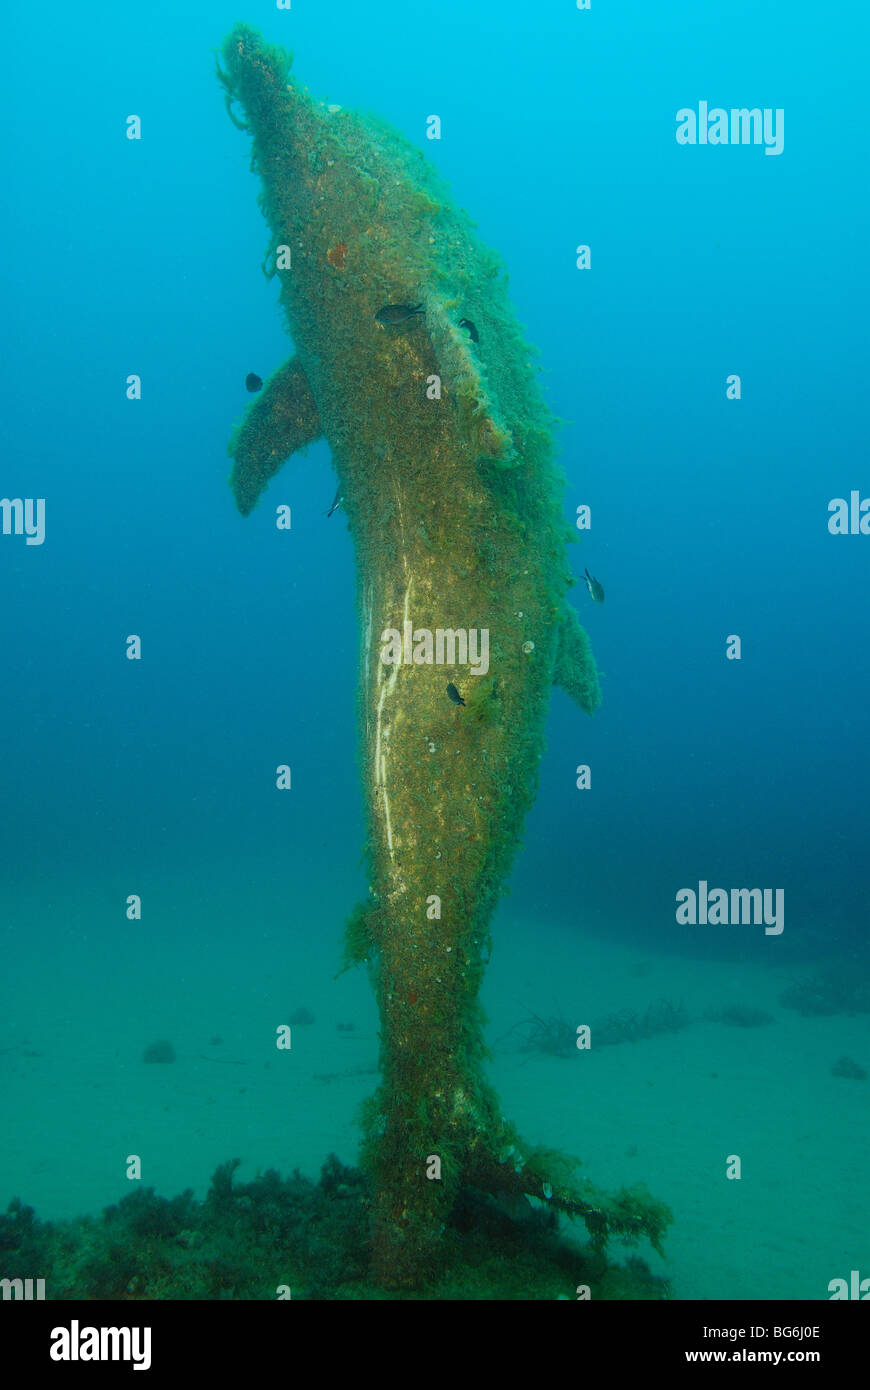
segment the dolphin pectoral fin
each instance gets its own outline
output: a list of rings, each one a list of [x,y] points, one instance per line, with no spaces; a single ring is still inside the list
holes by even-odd
[[[580,623],[575,610],[566,603],[562,610],[553,683],[561,688],[587,713],[592,715],[602,702],[597,671],[588,636]]]
[[[613,1238],[635,1243],[640,1235],[647,1237],[655,1250],[661,1255],[663,1238],[673,1216],[669,1208],[652,1197],[641,1184],[614,1194],[601,1190],[575,1172],[576,1161],[556,1150],[530,1149],[509,1125],[501,1124],[495,1148],[482,1142],[474,1152],[469,1184],[497,1196],[531,1196],[548,1203],[551,1207],[585,1223],[594,1249],[602,1250],[607,1241]]]
[[[273,373],[258,396],[250,405],[242,421],[234,428],[227,450],[234,461],[230,482],[238,510],[244,516],[249,515],[270,480],[293,453],[318,439],[323,432],[316,404],[303,369],[295,356]]]
[[[431,295],[425,302],[425,321],[445,393],[452,399],[459,418],[460,430],[471,442],[479,459],[501,468],[512,468],[520,462],[511,433],[494,404],[492,387],[488,383],[478,357],[471,349],[472,340],[455,320],[455,311],[450,312],[441,299]],[[475,311],[476,317],[483,317],[479,311]]]

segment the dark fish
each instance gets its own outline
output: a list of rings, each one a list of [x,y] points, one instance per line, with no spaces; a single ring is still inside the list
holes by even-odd
[[[453,703],[457,705],[464,706],[466,702],[462,697],[454,684],[449,683],[446,688],[448,696]]]
[[[475,325],[469,318],[461,318],[458,325],[467,331],[473,342],[479,343],[479,335]]]
[[[585,582],[589,595],[593,602],[600,604],[604,602],[604,591],[602,586],[599,581],[590,575],[587,567],[585,571]]]
[[[423,315],[423,305],[421,303],[413,306],[402,304],[387,304],[375,313],[374,318],[381,326],[401,324],[416,315]]]
[[[263,387],[263,381],[259,376],[253,373],[249,373],[246,378],[245,383],[247,390],[252,393],[258,392]]]
[[[331,517],[334,512],[341,507],[343,501],[342,490],[341,486],[339,485],[332,503],[326,514],[327,517]]]

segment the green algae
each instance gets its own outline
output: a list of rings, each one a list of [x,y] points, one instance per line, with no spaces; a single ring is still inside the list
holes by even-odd
[[[290,78],[290,58],[239,25],[223,44],[221,78],[228,100],[242,110],[270,238],[283,312],[310,400],[300,433],[321,425],[338,475],[357,563],[361,645],[359,706],[371,897],[378,910],[353,913],[346,938],[345,963],[368,963],[381,1018],[380,1087],[366,1113],[362,1157],[371,1182],[372,1276],[378,1287],[419,1288],[446,1257],[443,1235],[469,1186],[515,1200],[531,1195],[583,1220],[599,1247],[610,1237],[660,1239],[668,1213],[646,1193],[604,1195],[518,1140],[486,1078],[478,993],[490,946],[490,924],[534,797],[552,684],[559,684],[590,715],[601,700],[589,641],[565,598],[570,587],[552,417],[540,394],[537,368],[511,308],[501,264],[419,152],[377,118],[326,107]],[[380,660],[379,637],[409,619],[422,630],[487,630],[492,668],[478,678],[449,665],[386,665]],[[273,474],[288,441],[281,417],[255,403],[232,438],[240,510]],[[394,326],[383,325],[379,311],[387,304],[422,304],[423,313]],[[460,708],[445,693],[459,681],[466,701]],[[476,342],[461,325],[463,317],[476,324]]]
[[[340,973],[355,966],[367,963],[373,958],[376,952],[377,920],[377,909],[374,904],[368,902],[357,904],[351,913],[346,924],[343,959]]]
[[[137,1189],[96,1217],[46,1222],[17,1200],[0,1217],[0,1252],[6,1268],[39,1272],[46,1280],[46,1299],[59,1301],[242,1300],[397,1300],[548,1300],[577,1298],[577,1285],[588,1285],[593,1299],[660,1299],[668,1297],[668,1286],[635,1257],[620,1267],[590,1247],[581,1247],[560,1234],[551,1212],[530,1205],[509,1211],[481,1193],[463,1191],[444,1234],[444,1262],[415,1290],[402,1294],[373,1284],[367,1275],[372,1254],[368,1217],[369,1196],[365,1174],[329,1157],[316,1184],[297,1172],[285,1179],[272,1169],[243,1184],[235,1181],[238,1159],[220,1165],[202,1202],[189,1191],[167,1200],[150,1188]]]
[[[320,419],[304,373],[296,360],[292,359],[269,377],[262,391],[231,435],[227,451],[234,460],[230,483],[238,510],[243,517],[249,515],[273,476],[277,473],[289,454],[302,450],[320,437],[322,430]]]

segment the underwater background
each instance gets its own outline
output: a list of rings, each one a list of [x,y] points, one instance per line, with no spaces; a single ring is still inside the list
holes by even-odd
[[[242,18],[294,52],[294,72],[320,98],[376,112],[426,152],[508,267],[516,313],[540,355],[546,399],[559,419],[566,522],[587,504],[593,518],[571,557],[604,584],[605,604],[571,592],[602,669],[603,706],[591,722],[554,691],[545,758],[483,989],[495,1086],[520,1130],[581,1156],[587,1176],[606,1187],[642,1181],[674,1210],[664,1255],[641,1252],[678,1298],[825,1299],[831,1278],[867,1273],[870,985],[867,937],[867,536],[829,533],[829,502],[870,492],[866,463],[867,192],[859,62],[868,22],[855,6],[669,4],[442,4],[433,11],[377,0],[372,6],[246,4]],[[276,292],[259,268],[267,242],[246,142],[227,120],[213,59],[238,5],[88,6],[82,14],[34,3],[9,18],[2,258],[6,271],[4,498],[45,498],[45,543],[0,534],[3,767],[0,1209],[18,1195],[46,1219],[97,1211],[127,1194],[126,1155],[142,1154],[144,1185],[203,1194],[217,1165],[238,1155],[245,1179],[268,1166],[315,1176],[328,1153],[356,1161],[359,1104],[375,1087],[378,1020],[365,972],[337,973],[345,918],[366,889],[355,711],[358,651],[352,551],[325,443],[289,463],[245,522],[231,503],[225,441],[248,401],[246,374],[267,375],[288,353]],[[674,115],[701,102],[785,110],[785,148],[679,146]],[[678,924],[675,894],[699,884],[784,890],[785,929]],[[579,1023],[598,1023],[602,1045],[579,1054],[570,1036]],[[275,1027],[301,1016],[288,1057],[275,1053]],[[145,1049],[166,1040],[175,1060],[149,1065]],[[275,530],[274,505],[292,507],[292,530]],[[142,635],[143,660],[124,658],[128,634]],[[292,791],[278,795],[274,772],[291,764]],[[129,113],[142,116],[143,139],[124,138]],[[442,139],[425,139],[428,113],[441,115]],[[142,376],[142,400],[125,398],[128,374]],[[725,659],[729,635],[742,637],[742,659]],[[142,921],[125,916],[132,893],[142,895]],[[729,374],[741,376],[741,400],[725,398]],[[591,269],[577,270],[579,244],[591,246]],[[724,1177],[733,1154],[744,1164],[739,1182]],[[591,767],[591,788],[576,788],[578,765]]]

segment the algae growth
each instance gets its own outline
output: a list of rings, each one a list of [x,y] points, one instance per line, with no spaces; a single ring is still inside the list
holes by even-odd
[[[404,1296],[374,1286],[368,1275],[371,1258],[367,1185],[363,1174],[329,1157],[316,1184],[297,1173],[284,1180],[273,1170],[244,1183],[235,1181],[238,1159],[219,1166],[203,1202],[188,1191],[168,1200],[148,1188],[136,1190],[98,1216],[46,1223],[17,1200],[0,1217],[0,1256],[6,1269],[49,1272],[45,1297],[56,1301],[249,1300],[367,1300]],[[545,1213],[513,1221],[485,1199],[469,1194],[458,1205],[444,1238],[444,1258],[413,1296],[425,1300],[574,1299],[581,1282],[593,1298],[664,1299],[668,1289],[635,1257],[622,1268],[610,1265],[603,1257],[560,1241]]]
[[[533,356],[514,319],[501,262],[480,241],[421,154],[380,121],[319,103],[291,78],[291,59],[246,26],[237,26],[224,43],[219,73],[232,121],[248,133],[270,237],[265,270],[275,277],[295,355],[276,371],[231,438],[232,484],[239,511],[248,514],[285,458],[322,434],[329,443],[356,553],[361,644],[359,701],[362,773],[369,831],[369,899],[353,911],[345,963],[368,962],[381,1016],[381,1086],[366,1109],[363,1164],[371,1182],[372,1277],[380,1288],[417,1289],[445,1257],[445,1237],[469,1188],[510,1199],[529,1194],[584,1221],[598,1251],[611,1235],[660,1243],[670,1213],[641,1189],[609,1196],[576,1177],[572,1161],[526,1146],[506,1120],[484,1073],[483,1020],[477,997],[490,947],[490,922],[534,795],[551,687],[557,683],[590,715],[601,699],[589,641],[565,597],[571,585],[550,414],[541,398]],[[487,668],[476,675],[463,652],[463,635],[487,634]],[[390,665],[382,659],[382,640],[400,633],[410,655]],[[448,634],[443,662],[430,659],[432,633]]]

